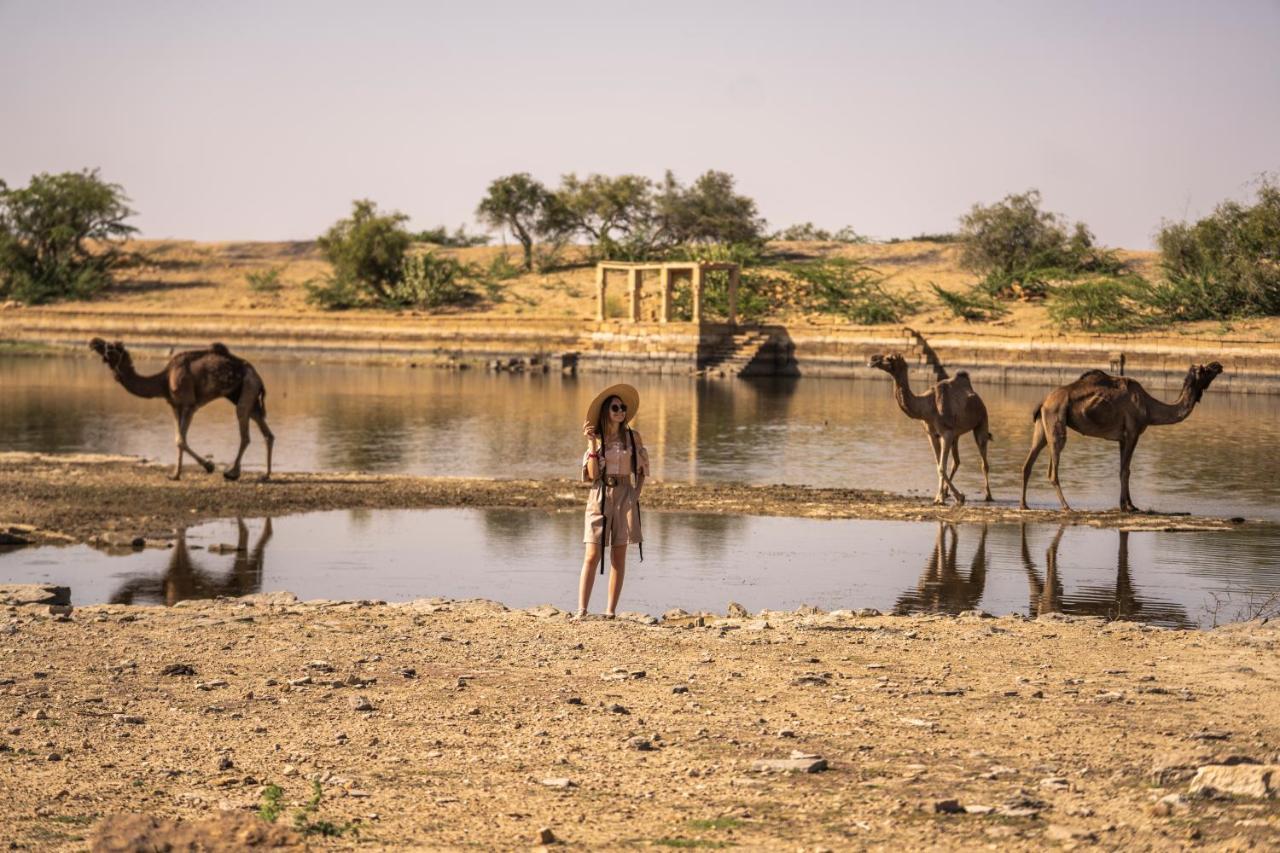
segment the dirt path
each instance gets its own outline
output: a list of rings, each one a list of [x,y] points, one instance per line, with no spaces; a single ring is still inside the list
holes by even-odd
[[[137,538],[161,540],[173,537],[176,528],[215,518],[265,516],[319,510],[358,508],[489,507],[574,508],[586,503],[586,486],[569,480],[506,480],[312,473],[281,473],[268,483],[248,481],[228,484],[221,476],[188,471],[183,482],[168,481],[165,468],[128,457],[0,453],[0,528],[9,525],[34,526],[37,530],[14,529],[19,534],[44,542],[101,540],[117,544]],[[1225,529],[1234,526],[1228,519],[1112,512],[1019,511],[1013,503],[969,503],[962,507],[935,507],[928,500],[869,490],[809,488],[805,486],[654,482],[646,485],[642,501],[648,510],[808,517],[919,520],[943,519],[958,522],[1054,522],[1136,530]]]
[[[188,602],[173,608],[94,606],[52,616],[47,606],[0,607],[0,771],[5,779],[0,834],[22,849],[81,849],[100,832],[157,843],[200,836],[223,847],[302,840],[319,847],[530,848],[544,827],[567,845],[618,848],[739,846],[743,849],[962,848],[1038,849],[1096,844],[1109,849],[1274,849],[1280,842],[1280,801],[1190,796],[1190,779],[1203,764],[1280,761],[1280,663],[1275,625],[1197,634],[1084,619],[886,617],[836,612],[693,620],[675,613],[667,623],[572,621],[550,607],[514,612],[490,603],[298,603],[290,595],[267,594],[234,601]],[[760,772],[756,760],[788,759],[794,752],[826,760],[824,772]],[[268,835],[254,814],[273,799],[268,784],[281,786],[276,827],[301,829]],[[1219,771],[1264,788],[1267,770],[1238,764]],[[132,812],[151,816],[121,823],[103,818]]]

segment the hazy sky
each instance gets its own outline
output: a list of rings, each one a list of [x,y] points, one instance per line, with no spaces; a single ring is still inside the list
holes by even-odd
[[[1258,173],[1280,171],[1280,0],[1110,2],[602,2],[75,2],[0,0],[0,178],[22,184],[32,173],[95,167],[130,193],[144,236],[208,239],[312,238],[363,196],[410,214],[415,226],[467,223],[491,178],[523,170],[553,184],[563,172],[639,173],[658,178],[667,167],[687,181],[710,167],[731,172],[774,227],[807,220],[881,237],[951,229],[969,205],[1038,186],[1047,208],[1087,222],[1106,244],[1146,248],[1160,219],[1206,214],[1223,197],[1246,198]]]

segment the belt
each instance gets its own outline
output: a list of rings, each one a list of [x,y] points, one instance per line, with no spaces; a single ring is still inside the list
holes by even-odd
[[[604,484],[609,487],[616,487],[619,483],[619,477],[612,475],[606,475],[604,478]]]

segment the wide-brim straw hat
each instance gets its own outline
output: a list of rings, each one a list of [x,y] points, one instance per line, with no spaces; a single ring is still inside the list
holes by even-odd
[[[634,419],[637,413],[639,404],[639,393],[634,387],[628,384],[615,384],[601,391],[593,400],[587,410],[586,422],[594,425],[598,422],[601,408],[606,400],[613,396],[620,398],[627,408],[626,417],[622,425],[629,425]]]

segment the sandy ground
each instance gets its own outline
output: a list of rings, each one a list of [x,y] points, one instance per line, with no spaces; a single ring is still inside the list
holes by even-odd
[[[169,468],[123,456],[56,455],[10,452],[0,454],[0,529],[40,542],[84,542],[119,545],[138,539],[165,546],[179,528],[215,518],[266,516],[317,510],[364,508],[472,507],[576,508],[586,505],[587,485],[569,480],[511,480],[288,472],[275,475],[269,483],[247,478],[234,484],[189,465],[179,483],[166,479]],[[868,490],[816,488],[791,485],[749,485],[652,481],[645,485],[641,502],[646,510],[786,516],[976,522],[1053,522],[1132,530],[1225,529],[1249,521],[1150,513],[1021,511],[1011,502],[934,506],[928,499]]]
[[[572,620],[550,607],[515,612],[487,602],[297,602],[290,595],[265,594],[237,600],[185,603],[173,608],[94,606],[55,616],[48,606],[0,607],[0,768],[5,780],[0,835],[19,849],[83,849],[91,840],[205,841],[209,849],[247,848],[252,842],[350,847],[527,849],[547,837],[566,847],[637,848],[706,847],[783,850],[887,849],[1274,849],[1280,842],[1280,802],[1271,797],[1191,795],[1192,777],[1200,766],[1280,761],[1280,660],[1275,623],[1198,634],[1066,618],[895,617],[839,612],[692,618],[676,612],[663,622]],[[798,755],[823,759],[821,772],[771,772],[755,763]],[[1220,771],[1264,791],[1280,769],[1237,764]],[[268,784],[282,789],[272,837],[255,814],[270,797]]]

